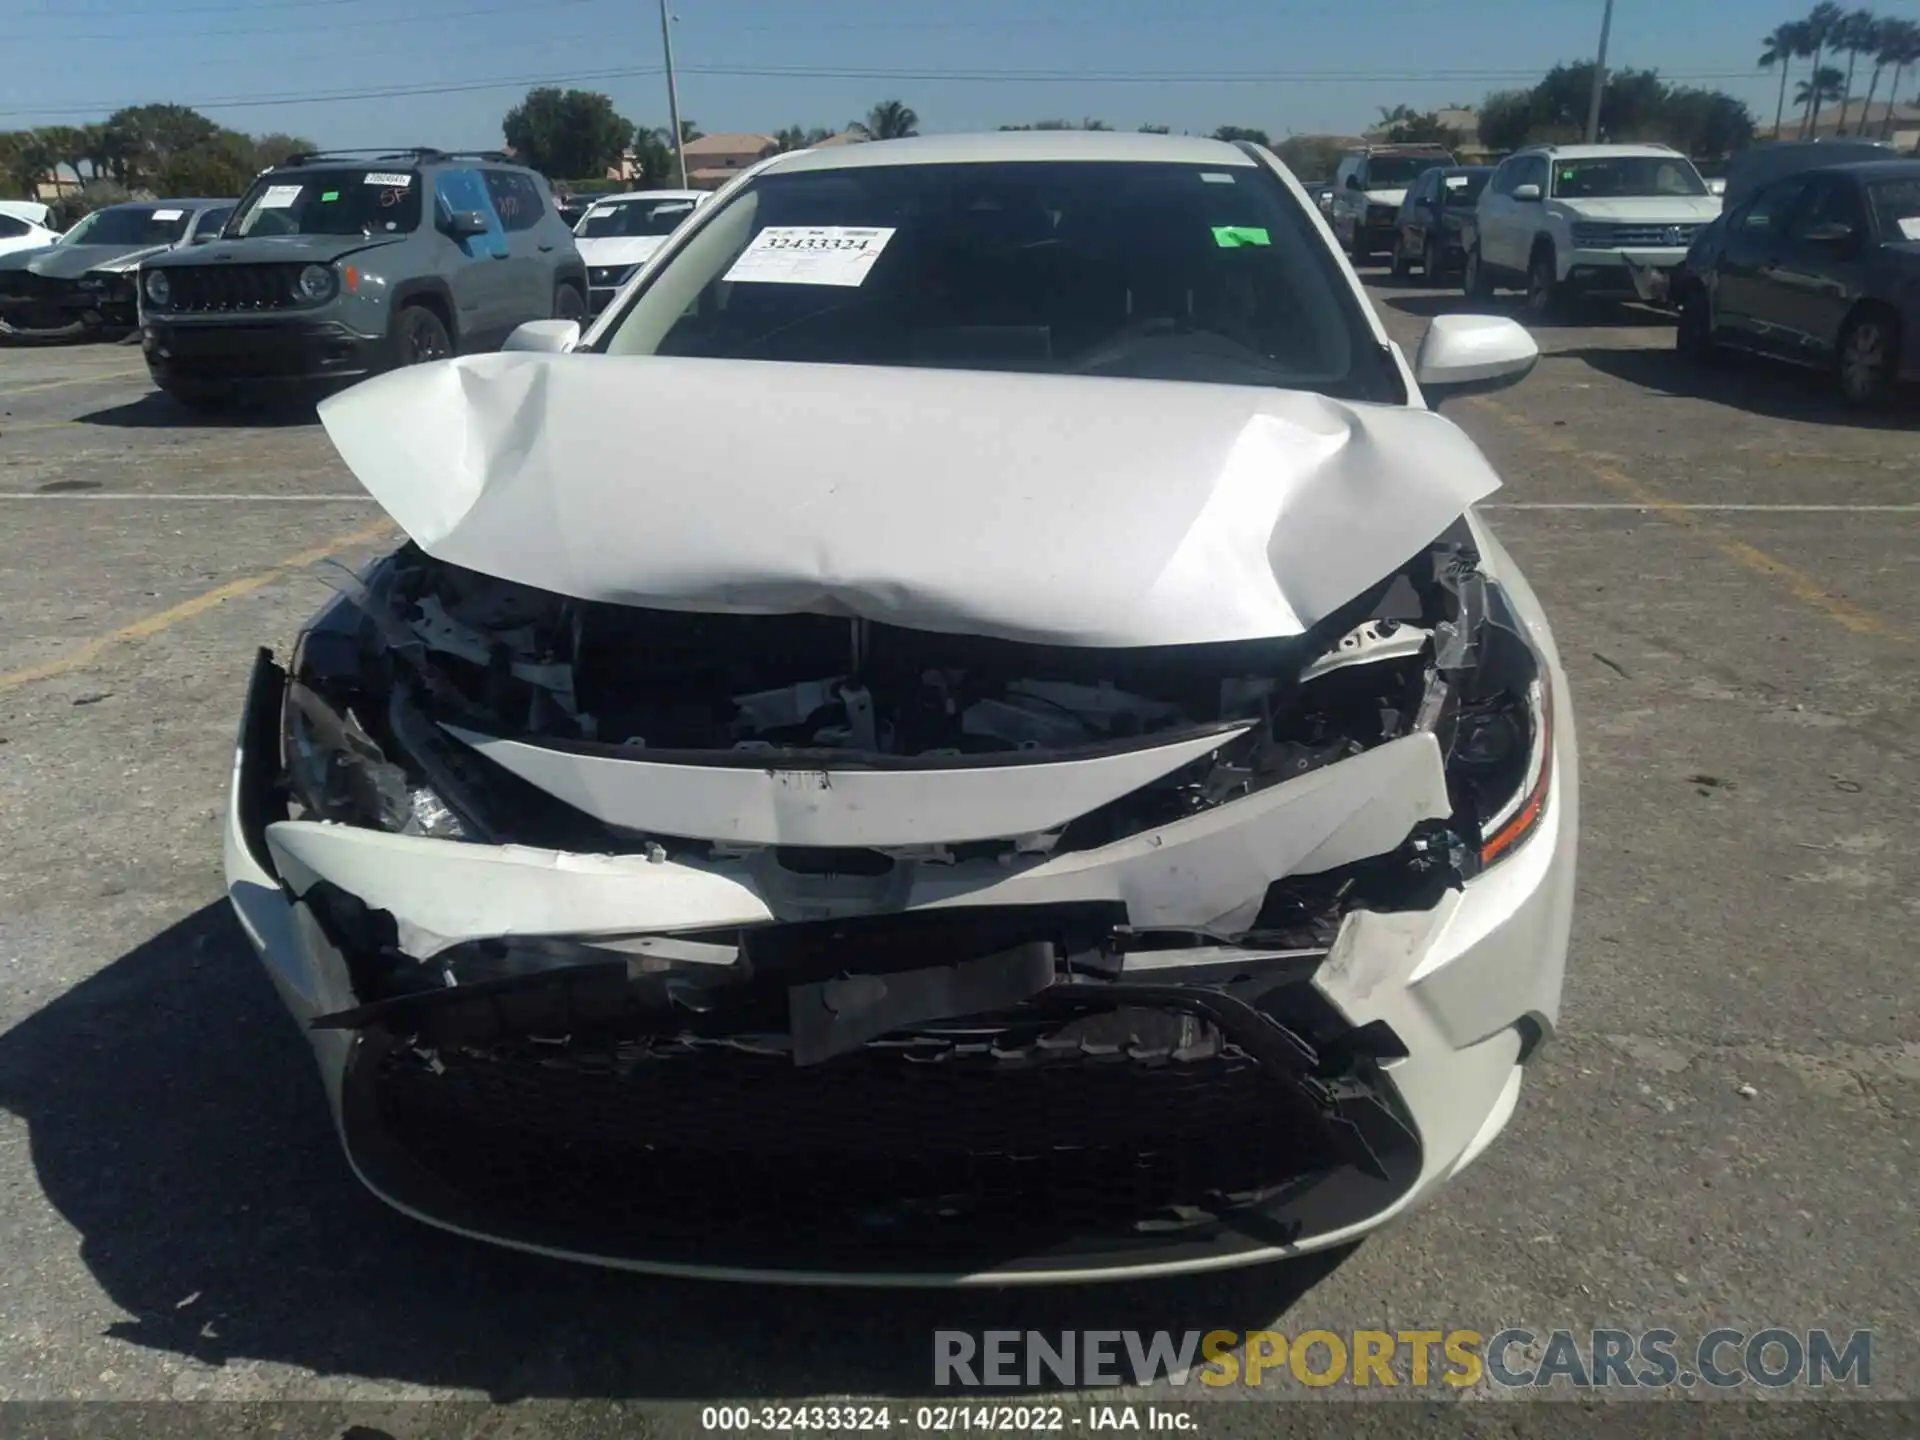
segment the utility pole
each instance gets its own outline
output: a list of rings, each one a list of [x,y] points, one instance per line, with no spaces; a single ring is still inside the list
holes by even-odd
[[[660,16],[662,30],[672,137],[680,188],[689,188],[677,95],[677,88],[667,0],[660,0]]]
[[[1607,73],[1607,51],[1614,0],[1605,0],[1597,54],[1594,69],[1585,136],[1586,143],[1593,144],[1598,142],[1601,108]]]

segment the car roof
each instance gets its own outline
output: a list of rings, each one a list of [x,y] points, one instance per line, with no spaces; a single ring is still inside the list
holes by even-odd
[[[1553,145],[1532,145],[1517,153],[1537,153],[1550,155],[1556,159],[1589,159],[1635,157],[1682,159],[1687,158],[1671,147],[1654,144],[1627,144]]]
[[[200,209],[237,204],[238,197],[218,198],[195,197],[191,198],[161,198],[150,200],[132,200],[101,207],[100,210],[115,210],[125,208],[155,208]]]
[[[1252,167],[1258,162],[1235,144],[1208,138],[1124,132],[1082,131],[1019,131],[919,137],[792,152],[768,162],[769,173],[783,174],[896,165],[929,165],[1003,162],[1147,162]]]
[[[591,204],[643,200],[700,200],[713,193],[708,191],[667,189],[658,189],[579,196],[572,198],[584,200]]]
[[[1855,176],[1864,182],[1893,179],[1903,179],[1920,177],[1920,159],[1907,158],[1868,160],[1847,162],[1829,168]]]

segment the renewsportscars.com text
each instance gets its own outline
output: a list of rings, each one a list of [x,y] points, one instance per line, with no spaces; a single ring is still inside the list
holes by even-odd
[[[1541,1331],[1512,1327],[1488,1333],[1463,1329],[1152,1332],[1105,1330],[1050,1332],[1003,1330],[934,1332],[933,1386],[965,1390],[1026,1387],[1173,1384],[1212,1387],[1296,1384],[1312,1387],[1471,1387],[1484,1384],[1508,1390],[1705,1388],[1868,1387],[1872,1382],[1872,1333],[1864,1331],[1714,1328],[1690,1340],[1671,1330],[1565,1329]]]

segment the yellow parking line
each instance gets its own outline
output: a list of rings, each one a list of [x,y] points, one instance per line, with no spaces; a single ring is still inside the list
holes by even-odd
[[[147,378],[149,373],[144,367],[140,369],[108,372],[95,375],[72,376],[0,391],[0,400],[7,400],[15,397],[78,384],[86,384],[139,377]]]
[[[1828,590],[1814,576],[1750,544],[1715,534],[1712,530],[1703,528],[1699,516],[1683,504],[1663,498],[1614,465],[1598,461],[1579,446],[1562,438],[1489,397],[1475,397],[1474,402],[1546,449],[1572,459],[1602,484],[1629,498],[1667,522],[1700,532],[1723,554],[1750,571],[1779,580],[1794,597],[1852,633],[1908,639],[1893,623]]]
[[[63,676],[89,665],[112,646],[149,638],[232,599],[258,589],[337,553],[341,549],[387,537],[393,532],[391,522],[384,519],[283,559],[264,571],[230,581],[176,605],[89,640],[78,649],[59,659],[0,675],[0,694],[35,682]]]

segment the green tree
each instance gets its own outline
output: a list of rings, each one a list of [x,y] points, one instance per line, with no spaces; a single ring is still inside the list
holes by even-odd
[[[1837,98],[1841,95],[1845,74],[1836,67],[1823,66],[1816,69],[1810,78],[1800,82],[1795,91],[1794,104],[1806,110],[1809,116],[1815,115],[1823,103]],[[1802,134],[1809,133],[1804,126]]]
[[[1800,55],[1804,39],[1804,26],[1799,22],[1785,22],[1775,27],[1763,40],[1763,51],[1757,62],[1758,69],[1770,70],[1777,65],[1780,72],[1774,131],[1774,138],[1779,138],[1782,128],[1791,60]]]
[[[1848,114],[1858,56],[1876,52],[1879,44],[1879,21],[1870,11],[1859,9],[1848,14],[1837,28],[1835,44],[1837,53],[1846,53],[1847,63],[1841,97],[1841,112],[1836,134],[1844,136],[1847,132]]]
[[[501,125],[506,142],[523,161],[550,178],[597,178],[618,163],[633,140],[635,126],[617,113],[609,96],[596,92],[542,86],[529,91],[523,101],[508,111]]]
[[[283,164],[293,154],[316,152],[319,148],[312,140],[280,133],[269,133],[253,138],[251,143],[253,154],[252,162],[256,172]]]
[[[124,182],[135,188],[163,188],[163,176],[176,157],[211,144],[222,128],[190,107],[172,104],[154,104],[122,108],[109,116],[105,126],[122,161]]]
[[[1532,90],[1508,90],[1488,94],[1479,106],[1479,132],[1481,144],[1493,153],[1504,153],[1519,149],[1531,141],[1535,122],[1534,97]]]
[[[1459,140],[1456,132],[1441,123],[1436,112],[1416,112],[1404,104],[1390,108],[1380,107],[1381,122],[1380,129],[1389,143],[1424,144],[1439,143],[1452,145]]]
[[[1894,67],[1881,134],[1883,139],[1891,132],[1894,108],[1898,100],[1901,80],[1907,67],[1920,64],[1920,22],[1901,19],[1884,22],[1879,62]]]
[[[1170,133],[1170,127],[1163,124],[1143,124],[1138,127],[1137,133],[1166,135]]]
[[[775,132],[774,138],[777,149],[781,154],[808,147],[807,132],[799,125],[792,125]]]
[[[913,109],[897,99],[880,102],[872,107],[864,121],[852,121],[847,129],[871,140],[882,140],[912,137],[918,133],[919,117]]]
[[[1802,137],[1811,137],[1817,129],[1820,106],[1825,99],[1833,98],[1832,87],[1819,78],[1826,49],[1836,38],[1846,16],[1839,6],[1830,0],[1822,0],[1809,13],[1802,23],[1804,27],[1803,43],[1807,48],[1801,53],[1810,59],[1817,83],[1803,83],[1796,92],[1796,97],[1805,95],[1806,112],[1801,129]]]
[[[806,143],[810,146],[817,145],[826,140],[832,138],[835,132],[826,127],[816,126],[808,129],[806,136]]]
[[[1255,127],[1246,127],[1235,125],[1224,125],[1217,128],[1213,134],[1213,139],[1230,142],[1244,140],[1263,146],[1270,147],[1272,143],[1266,131]]]
[[[1697,158],[1721,158],[1752,145],[1755,133],[1755,120],[1745,103],[1723,92],[1678,86],[1669,92],[1662,107],[1661,138]]]
[[[12,192],[28,199],[36,199],[39,187],[57,162],[54,152],[37,131],[26,130],[7,133],[0,145],[0,159],[4,160],[6,179]]]
[[[1296,135],[1286,137],[1273,147],[1277,156],[1298,178],[1310,182],[1331,178],[1348,146],[1341,138],[1321,135]]]

